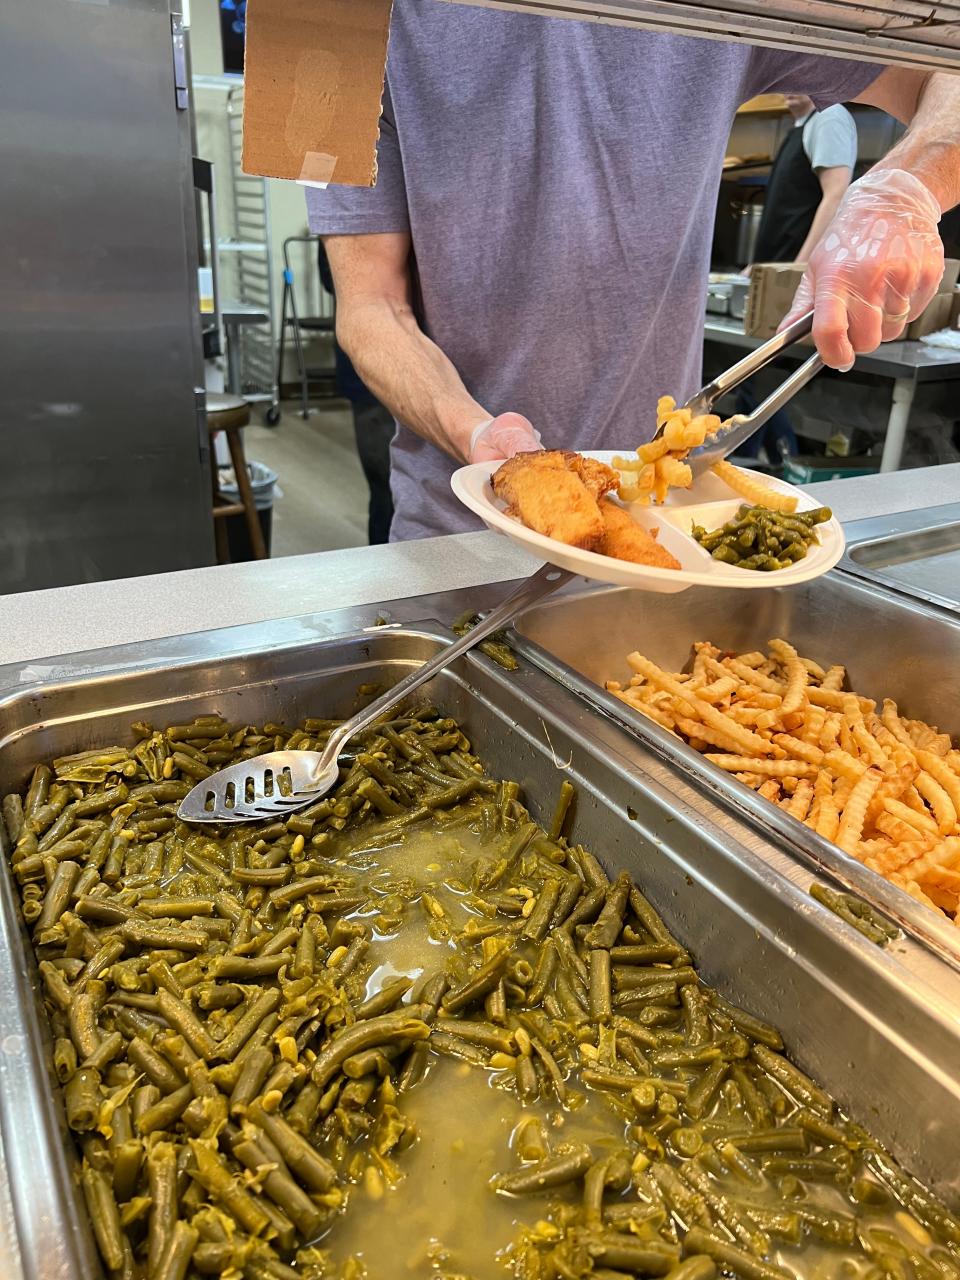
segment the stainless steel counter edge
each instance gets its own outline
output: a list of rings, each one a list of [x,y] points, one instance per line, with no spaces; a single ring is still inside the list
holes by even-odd
[[[188,571],[0,597],[4,621],[0,636],[0,664],[38,662],[52,656],[318,612],[489,585],[519,578],[532,571],[535,562],[500,535],[485,532]],[[955,500],[960,494],[960,463],[813,485],[810,492],[846,522],[885,513],[914,510]]]

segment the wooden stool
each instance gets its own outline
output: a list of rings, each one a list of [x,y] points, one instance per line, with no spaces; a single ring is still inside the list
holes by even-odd
[[[208,393],[206,398],[208,428],[212,446],[214,437],[219,430],[225,432],[240,498],[240,502],[231,502],[219,489],[215,449],[211,448],[212,497],[217,559],[220,564],[230,562],[226,527],[223,522],[226,517],[244,514],[255,559],[267,559],[265,542],[250,482],[240,430],[250,422],[250,408],[242,397],[224,393]]]

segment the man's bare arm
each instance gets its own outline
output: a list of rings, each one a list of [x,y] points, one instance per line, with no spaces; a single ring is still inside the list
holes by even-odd
[[[849,166],[832,166],[817,170],[817,175],[823,194],[812,223],[804,242],[796,257],[797,263],[806,263],[812,250],[819,242],[833,217],[850,182],[852,174]]]
[[[452,362],[421,330],[412,310],[410,270],[411,239],[408,233],[324,236],[324,242],[334,279],[337,301],[337,339],[371,393],[401,422],[458,460],[467,459],[472,430],[492,416],[469,394]]]
[[[923,182],[945,211],[960,203],[960,78],[950,73],[928,72],[892,67],[886,69],[856,100],[882,109],[908,125],[906,133],[874,168],[878,170],[895,168],[905,170]]]

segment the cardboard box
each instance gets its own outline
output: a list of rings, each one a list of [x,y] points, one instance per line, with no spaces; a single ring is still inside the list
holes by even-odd
[[[903,336],[909,340],[915,340],[949,326],[954,300],[953,292],[937,294],[918,318],[913,321],[907,328]]]
[[[955,259],[947,258],[945,261],[944,274],[938,290],[939,293],[952,294],[960,277],[960,259]]]
[[[805,268],[801,265],[775,263],[771,264],[756,264],[751,268],[750,283],[744,316],[744,327],[746,335],[766,340],[773,336],[790,309]]]
[[[376,179],[376,154],[392,0],[250,0],[247,11],[242,169],[245,173],[297,180],[307,183],[372,187]]]

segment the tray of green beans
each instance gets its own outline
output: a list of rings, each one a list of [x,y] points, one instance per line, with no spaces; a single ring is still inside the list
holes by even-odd
[[[691,530],[691,537],[714,559],[743,569],[765,572],[781,570],[805,558],[810,547],[818,542],[816,526],[832,519],[832,511],[825,507],[787,514],[761,506],[748,506],[744,504],[739,507],[735,515],[720,528],[710,530],[695,524]]]
[[[400,1274],[479,1280],[510,1273],[521,1280],[623,1280],[627,1277],[766,1280],[960,1280],[960,1220],[916,1181],[785,1054],[779,1031],[711,990],[632,876],[613,876],[571,836],[574,786],[562,783],[552,817],[541,825],[526,808],[517,783],[490,777],[458,723],[425,706],[368,730],[331,795],[280,822],[198,831],[176,820],[176,805],[198,778],[231,761],[279,747],[319,748],[337,722],[321,718],[257,728],[208,715],[161,731],[139,723],[136,746],[88,750],[36,766],[26,790],[3,799],[11,868],[38,962],[66,1121],[76,1146],[80,1187],[106,1274],[149,1280],[187,1280],[216,1275],[238,1280],[389,1280]],[[444,1061],[483,1083],[488,1106],[508,1094],[520,1118],[478,1200],[461,1204],[449,1186],[464,1232],[498,1204],[510,1205],[514,1237],[495,1254],[458,1258],[458,1238],[435,1239],[437,1204],[420,1204],[428,1246],[418,1262],[371,1270],[363,1248],[337,1249],[346,1222],[361,1223],[360,1240],[402,1229],[389,1208],[420,1139],[410,1112]],[[386,977],[384,963],[417,926],[427,931],[434,959],[406,976],[400,955]],[[470,1159],[471,1117],[463,1116],[454,1135]],[[607,1140],[584,1139],[590,1117],[603,1117]]]

